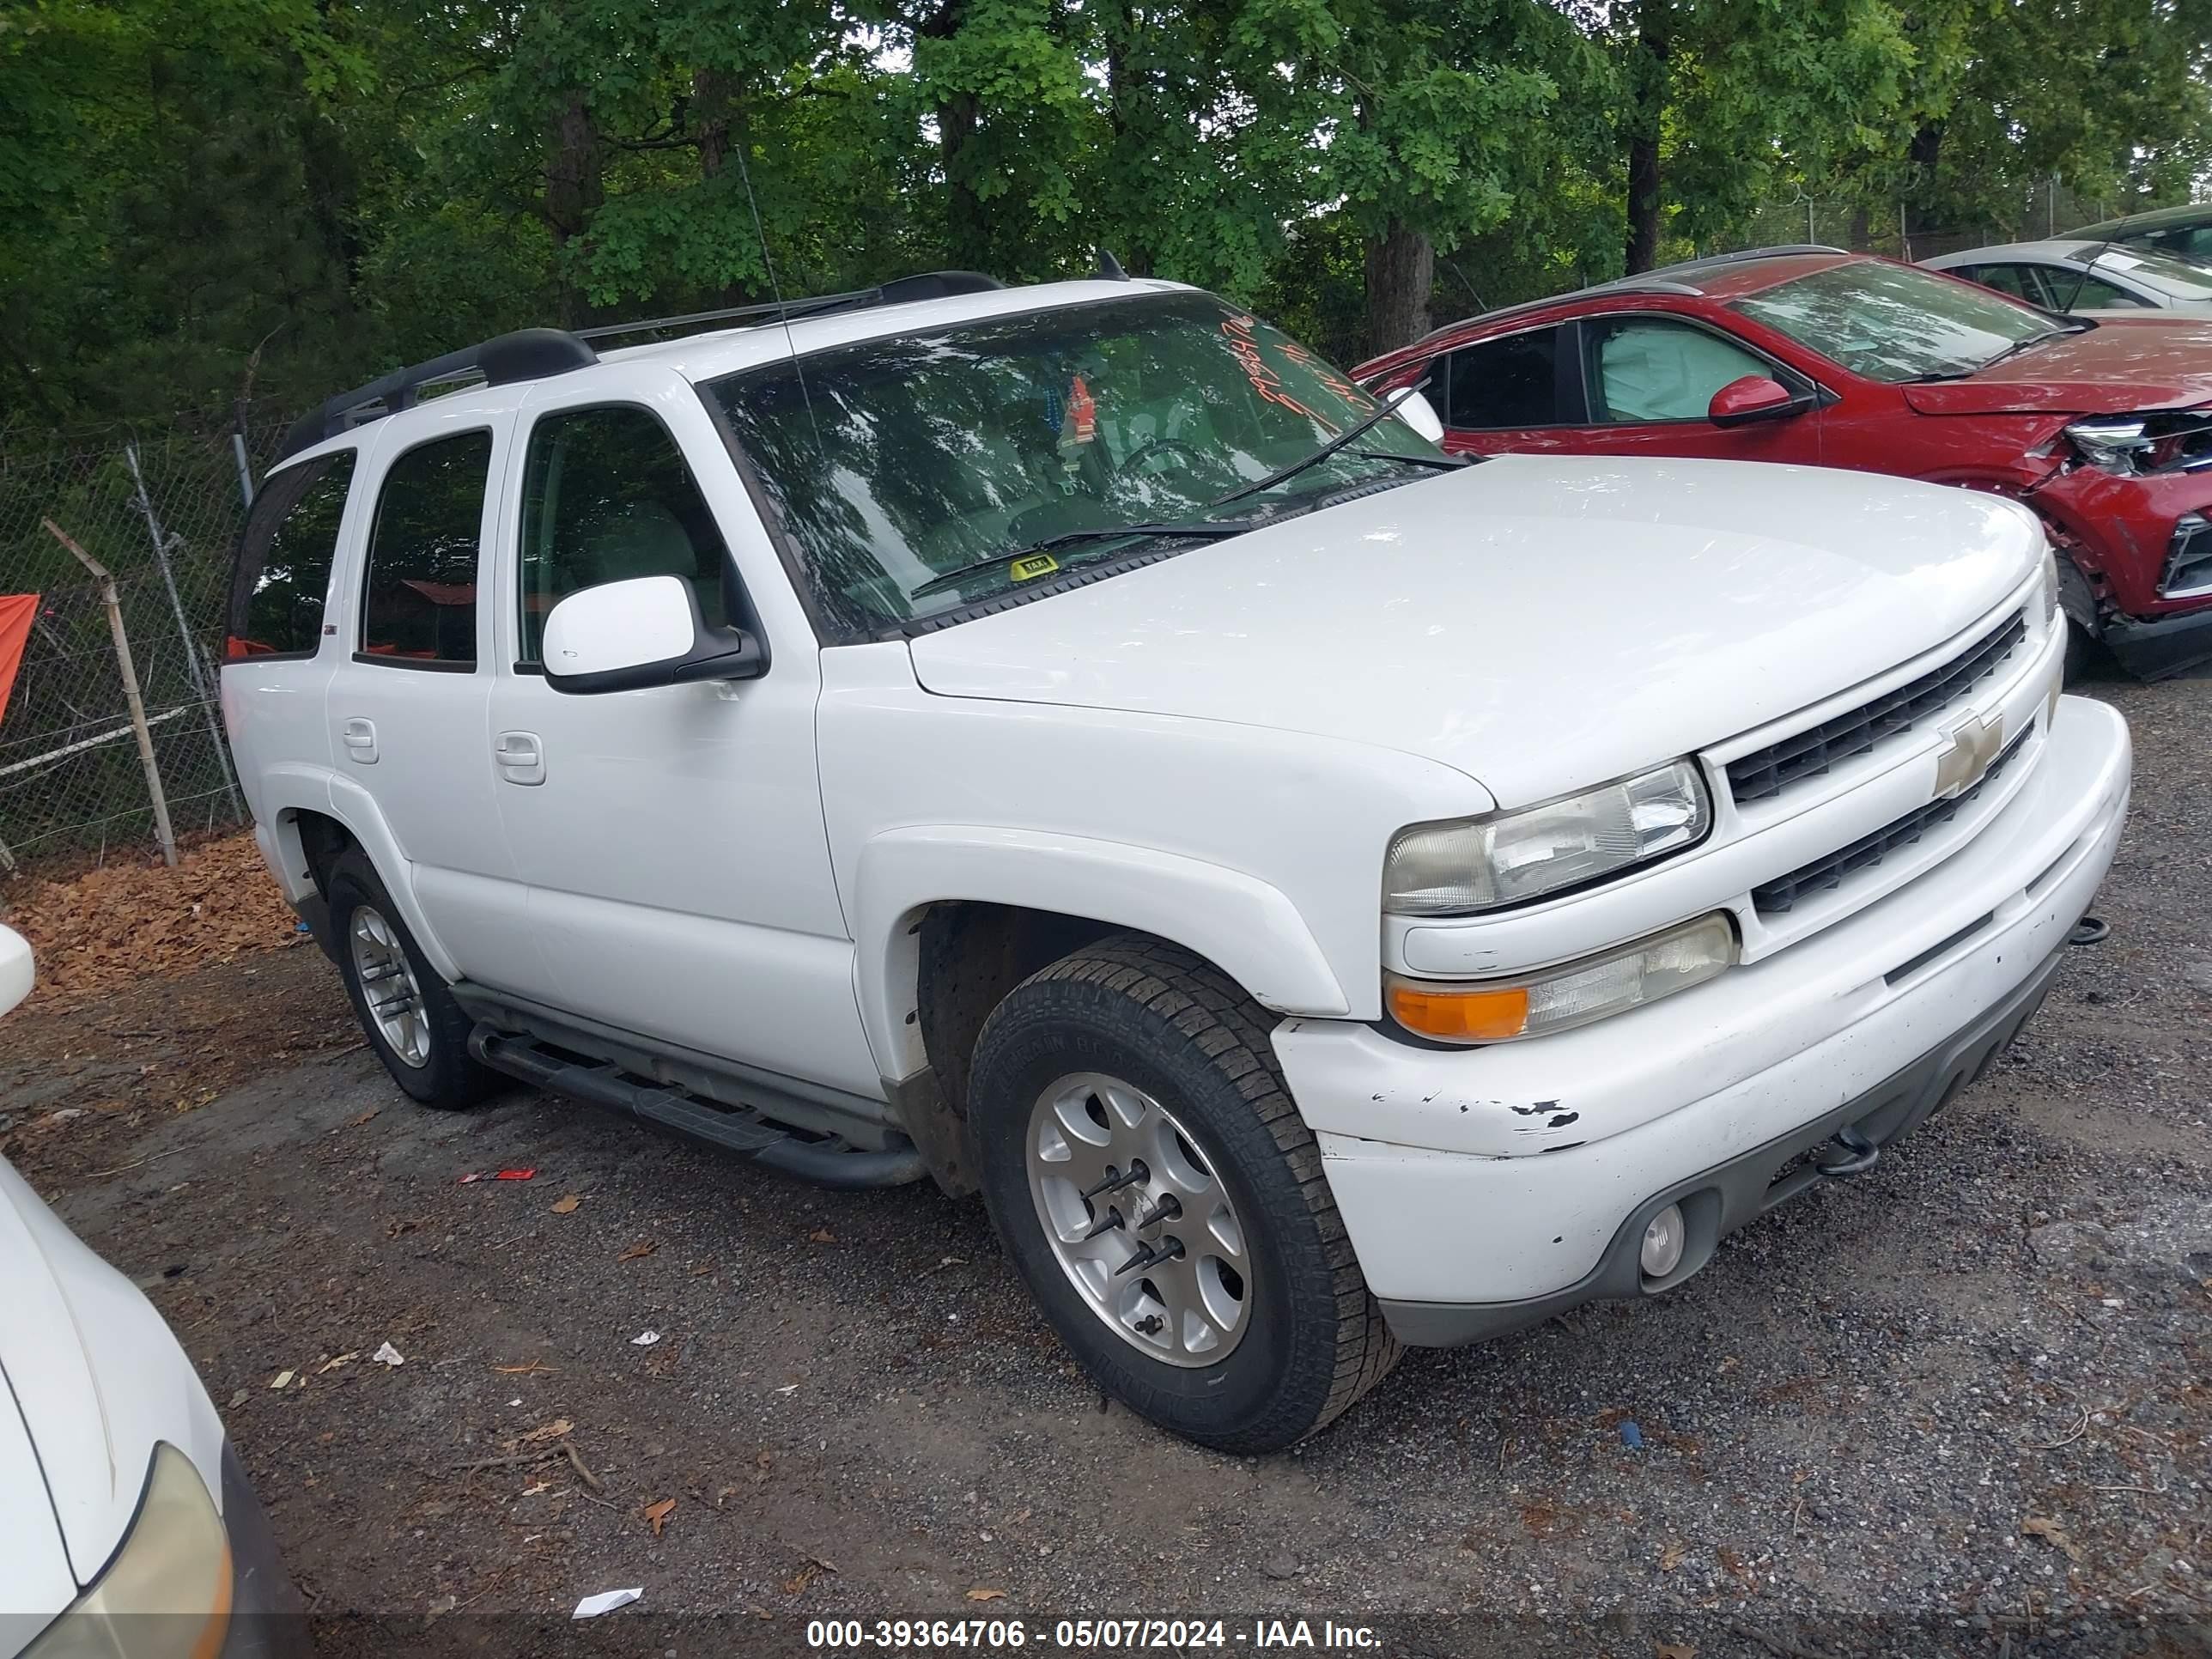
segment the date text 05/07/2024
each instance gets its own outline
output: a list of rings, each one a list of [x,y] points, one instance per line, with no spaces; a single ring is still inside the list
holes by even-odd
[[[1033,1645],[1070,1650],[1155,1650],[1172,1652],[1215,1649],[1321,1649],[1371,1651],[1382,1647],[1381,1634],[1367,1626],[1343,1625],[1330,1620],[1258,1618],[1239,1623],[1219,1620],[1149,1619],[1059,1620],[1048,1626],[1018,1619],[817,1620],[807,1623],[805,1638],[808,1647],[823,1650],[966,1650],[983,1655],[1015,1651]]]

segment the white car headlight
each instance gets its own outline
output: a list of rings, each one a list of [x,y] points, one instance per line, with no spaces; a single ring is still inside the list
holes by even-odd
[[[1711,979],[1734,963],[1738,951],[1735,928],[1726,914],[1716,913],[1674,930],[1596,957],[1506,980],[1473,981],[1424,981],[1386,975],[1386,1005],[1396,1023],[1423,1037],[1457,1044],[1489,1043],[1563,1030],[1648,1003]]]
[[[90,1588],[26,1649],[21,1659],[210,1659],[221,1650],[228,1627],[234,1589],[231,1557],[222,1520],[196,1468],[183,1453],[166,1443],[157,1446],[139,1510],[122,1545]]]
[[[1696,766],[1680,760],[1652,771],[1542,805],[1476,819],[1413,826],[1395,836],[1385,861],[1384,910],[1401,915],[1446,915],[1483,911],[1525,902],[1613,873],[1700,841],[1710,823],[1710,805]]]
[[[2044,619],[2047,629],[2057,623],[2060,607],[2059,595],[2061,577],[2057,554],[2055,547],[2047,547],[2043,574],[2042,592]]]

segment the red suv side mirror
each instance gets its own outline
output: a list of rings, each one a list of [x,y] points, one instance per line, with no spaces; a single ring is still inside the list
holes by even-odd
[[[1746,375],[1723,386],[1711,397],[1707,416],[1713,424],[1724,427],[1792,416],[1812,407],[1812,398],[1794,393],[1778,381],[1765,376]]]

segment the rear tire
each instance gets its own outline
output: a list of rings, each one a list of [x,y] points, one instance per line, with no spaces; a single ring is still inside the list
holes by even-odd
[[[368,1041],[397,1085],[417,1102],[436,1109],[457,1109],[477,1104],[498,1085],[499,1077],[471,1059],[466,1046],[474,1022],[460,1007],[412,938],[372,864],[358,848],[349,848],[331,861],[325,881],[332,943],[345,988]]]
[[[1220,971],[1179,948],[1136,935],[1116,935],[1046,967],[1012,991],[987,1020],[975,1050],[969,1107],[982,1193],[1000,1238],[1046,1317],[1101,1388],[1139,1414],[1181,1436],[1227,1452],[1279,1451],[1323,1428],[1384,1376],[1400,1352],[1366,1285],[1328,1187],[1316,1140],[1299,1116],[1272,1057],[1267,1016]],[[1090,1197],[1085,1190],[1121,1176],[1123,1183]]]

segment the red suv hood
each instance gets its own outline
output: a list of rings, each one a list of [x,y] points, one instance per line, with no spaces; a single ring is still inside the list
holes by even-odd
[[[2212,322],[2148,317],[2100,320],[2096,327],[2033,348],[1964,380],[1903,386],[1908,404],[1924,415],[1971,415],[2014,413],[2112,414],[2189,407],[2212,400]]]

